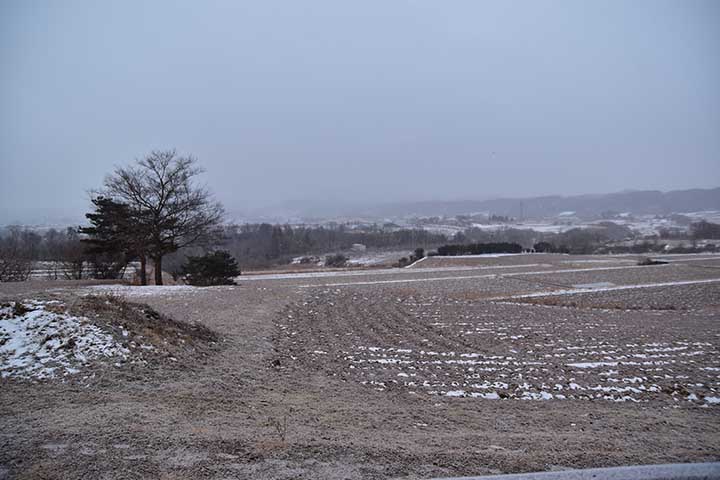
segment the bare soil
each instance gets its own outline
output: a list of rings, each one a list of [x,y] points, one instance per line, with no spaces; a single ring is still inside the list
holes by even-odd
[[[45,296],[66,301],[109,329],[121,324],[138,332],[148,328],[166,338],[183,338],[191,347],[175,351],[178,362],[162,357],[130,372],[114,366],[96,382],[83,381],[86,371],[73,380],[31,381],[0,379],[0,478],[350,478],[423,478],[654,463],[716,461],[720,459],[720,406],[706,401],[720,395],[718,283],[523,299],[509,298],[522,293],[555,292],[573,283],[607,282],[618,285],[720,278],[717,270],[677,265],[566,274],[531,274],[536,271],[565,269],[567,256],[537,258],[522,276],[484,275],[485,271],[426,273],[414,268],[391,275],[369,271],[367,276],[244,282],[240,286],[177,291],[134,298],[128,294],[129,304],[87,300],[85,286],[36,284],[0,285],[0,300]],[[492,265],[512,265],[516,257],[500,257]],[[598,268],[602,263],[577,263],[573,268]],[[148,303],[154,314],[134,303]]]

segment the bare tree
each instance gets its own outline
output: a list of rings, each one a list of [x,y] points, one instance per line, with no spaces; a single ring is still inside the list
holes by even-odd
[[[78,230],[72,227],[68,227],[65,232],[64,241],[60,253],[59,260],[61,264],[64,278],[70,280],[81,280],[85,272],[86,253],[83,245],[80,240],[80,236]]]
[[[138,239],[142,246],[141,251],[153,260],[155,271],[155,284],[162,285],[162,259],[164,255],[186,246],[199,244],[213,237],[223,218],[223,209],[219,202],[214,201],[209,191],[195,182],[196,178],[202,171],[193,157],[180,156],[173,150],[167,151],[154,151],[131,166],[118,168],[104,180],[105,194],[130,206],[137,226]]]
[[[28,230],[16,226],[12,226],[7,229],[7,237],[0,237],[0,282],[23,281],[28,279],[32,270],[32,261],[31,250],[35,248],[34,238]],[[28,242],[30,238],[34,242]]]

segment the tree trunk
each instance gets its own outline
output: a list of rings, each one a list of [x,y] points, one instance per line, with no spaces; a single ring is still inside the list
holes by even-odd
[[[155,285],[163,285],[162,272],[162,256],[158,256],[153,259],[154,266],[155,280]]]
[[[148,285],[147,284],[146,259],[146,256],[144,254],[140,256],[140,261],[141,265],[140,270],[140,281],[142,286]]]

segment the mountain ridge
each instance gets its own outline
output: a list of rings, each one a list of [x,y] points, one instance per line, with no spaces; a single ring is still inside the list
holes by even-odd
[[[699,188],[680,190],[663,191],[657,190],[639,190],[600,194],[588,194],[564,196],[560,195],[549,195],[530,197],[505,197],[482,200],[465,200],[402,202],[381,204],[370,207],[354,208],[349,214],[362,216],[381,217],[425,216],[447,216],[477,213],[489,213],[520,218],[532,218],[552,216],[571,211],[580,216],[596,216],[607,212],[641,214],[663,214],[712,210],[720,210],[720,187],[705,189]]]

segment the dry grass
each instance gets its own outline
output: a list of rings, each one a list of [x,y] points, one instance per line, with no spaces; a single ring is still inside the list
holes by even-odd
[[[94,317],[101,320],[111,321],[113,325],[118,325],[153,342],[176,344],[202,342],[217,342],[219,338],[218,334],[201,324],[180,322],[159,313],[146,304],[134,303],[113,295],[86,296],[79,302],[73,305],[72,309],[90,317]]]

